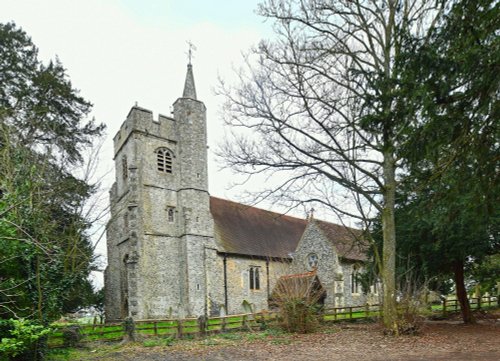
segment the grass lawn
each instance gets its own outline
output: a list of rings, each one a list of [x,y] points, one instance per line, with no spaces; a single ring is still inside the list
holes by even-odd
[[[126,352],[128,348],[133,348],[142,347],[146,348],[175,346],[175,349],[182,350],[192,350],[198,348],[203,348],[209,346],[231,346],[254,341],[265,340],[272,344],[289,344],[295,335],[288,333],[276,328],[271,328],[264,331],[251,332],[235,331],[213,335],[202,338],[188,337],[184,339],[177,339],[174,337],[156,337],[146,338],[139,342],[127,344],[95,342],[90,342],[79,348],[62,348],[50,350],[47,358],[48,361],[91,360],[98,360],[102,358],[112,358],[112,355],[117,352]]]

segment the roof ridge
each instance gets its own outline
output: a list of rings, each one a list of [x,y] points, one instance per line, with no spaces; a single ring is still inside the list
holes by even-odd
[[[337,226],[342,227],[346,229],[352,229],[350,230],[360,231],[361,229],[348,226],[342,224],[334,223],[328,221],[317,219],[313,219],[313,221],[316,221],[321,223],[325,223],[325,224]]]
[[[301,273],[289,274],[284,275],[279,278],[281,279],[302,278],[318,276],[317,275],[317,271],[315,268],[314,270]]]
[[[251,208],[269,213],[275,214],[279,217],[287,217],[299,220],[304,222],[309,223],[309,219],[299,218],[299,217],[281,213],[254,206],[249,205],[231,200],[229,200],[224,198],[213,196],[211,194],[210,198],[218,199],[219,200],[232,203],[247,208]],[[328,221],[315,218],[313,218],[312,221],[315,221],[328,224],[328,225],[332,225],[341,227],[352,230],[359,231],[360,229],[343,225],[344,224],[333,223]]]
[[[297,220],[302,221],[307,223],[309,221],[307,219],[301,218],[294,216],[277,212],[258,207],[245,204],[231,200],[213,196],[210,196],[210,198],[214,198],[223,201],[232,203],[236,205],[242,206],[246,208],[250,208],[254,209],[273,214],[277,215],[276,219],[277,218],[283,217],[292,218]]]

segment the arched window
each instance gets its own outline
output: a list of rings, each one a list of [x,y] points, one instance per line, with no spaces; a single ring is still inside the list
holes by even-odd
[[[170,151],[165,148],[161,148],[156,151],[157,163],[157,170],[161,172],[170,173],[172,173],[172,155]]]
[[[355,266],[352,271],[351,276],[351,293],[360,293],[360,285],[359,272],[357,267]]]
[[[255,266],[251,266],[249,270],[249,288],[252,290],[259,290],[260,288],[260,284],[259,269],[260,267]]]

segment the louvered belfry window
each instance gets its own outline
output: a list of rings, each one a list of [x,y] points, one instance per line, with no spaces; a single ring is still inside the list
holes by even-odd
[[[161,148],[156,151],[157,157],[157,167],[158,171],[168,173],[172,173],[172,154],[168,150],[164,148]]]

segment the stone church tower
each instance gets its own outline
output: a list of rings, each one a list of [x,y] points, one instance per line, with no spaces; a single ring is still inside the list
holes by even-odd
[[[319,280],[325,292],[325,306],[355,306],[365,304],[368,298],[361,291],[357,276],[366,260],[366,248],[357,230],[314,219],[305,220],[210,196],[208,192],[206,107],[197,99],[192,65],[188,64],[183,95],[173,103],[173,116],[160,115],[155,119],[150,111],[134,105],[114,138],[114,155],[116,179],[110,191],[111,216],[107,228],[108,266],[105,272],[106,320],[110,321],[132,317],[136,319],[159,319],[205,315],[231,314],[247,312],[250,305],[255,310],[267,309],[276,284],[292,279]],[[373,293],[376,298],[378,287],[374,283]]]
[[[206,314],[208,293],[207,266],[208,253],[215,255],[214,228],[208,190],[206,108],[202,101],[197,100],[192,65],[189,63],[182,97],[173,103],[173,118],[161,115],[155,121],[150,111],[134,105],[114,139],[114,155],[116,180],[110,192],[111,204],[111,217],[107,229],[108,265],[105,276],[106,308],[106,320],[121,319],[129,316],[140,319]]]

